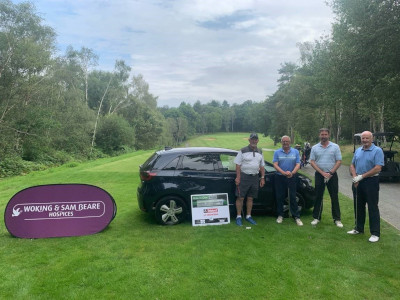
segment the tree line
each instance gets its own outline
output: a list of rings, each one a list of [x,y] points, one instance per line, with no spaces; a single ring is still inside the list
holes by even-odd
[[[400,105],[398,105],[400,96],[400,0],[332,0],[327,3],[331,7],[335,17],[330,35],[322,36],[318,41],[299,43],[300,63],[286,62],[280,66],[277,91],[261,102],[246,101],[239,105],[230,105],[227,101],[219,102],[214,100],[204,105],[197,101],[193,106],[184,102],[177,108],[162,108],[161,111],[166,119],[175,143],[179,144],[189,136],[196,133],[208,133],[218,131],[255,131],[264,133],[278,142],[281,136],[287,134],[297,143],[316,142],[319,128],[326,127],[331,130],[333,140],[337,142],[347,142],[352,141],[354,134],[366,130],[374,132],[392,131],[398,134],[400,130]]]
[[[194,134],[214,132],[224,130],[248,130],[251,126],[247,124],[246,114],[255,109],[255,103],[248,101],[241,105],[229,106],[225,100],[222,104],[214,100],[204,105],[199,102],[192,106],[183,102],[178,108],[157,108],[157,97],[149,93],[149,85],[140,74],[134,75],[131,68],[122,60],[116,60],[113,72],[96,69],[99,58],[92,49],[84,47],[78,50],[68,47],[63,55],[56,54],[56,35],[54,29],[44,24],[35,7],[31,2],[14,3],[8,0],[0,0],[0,177],[23,173],[74,160],[82,160],[118,154],[138,149],[149,149],[162,146],[175,146]]]
[[[0,0],[0,176],[8,176],[74,160],[84,160],[136,150],[179,145],[193,135],[225,131],[260,132],[270,136],[276,140],[284,134],[290,134],[295,142],[314,140],[319,127],[330,127],[336,141],[350,140],[355,132],[367,129],[374,131],[398,131],[400,127],[398,101],[400,90],[400,1],[332,0],[330,4],[336,16],[331,35],[317,41],[300,44],[300,64],[286,62],[281,65],[277,91],[259,103],[249,99],[240,104],[231,104],[214,100],[204,104],[198,101],[192,105],[183,101],[178,107],[157,107],[157,97],[149,92],[149,85],[141,75],[135,75],[125,61],[117,59],[113,71],[97,70],[99,58],[92,49],[84,47],[78,50],[68,47],[62,56],[56,53],[56,35],[54,29],[44,24],[34,5],[28,1],[16,4],[9,0]]]
[[[400,0],[334,0],[329,2],[336,17],[332,26],[331,35],[323,37],[318,41],[299,44],[300,54],[300,64],[289,62],[281,64],[279,86],[276,92],[265,100],[271,126],[266,129],[266,133],[276,137],[286,133],[311,141],[320,127],[329,127],[336,141],[351,140],[355,133],[365,130],[370,130],[374,132],[392,131],[398,134],[400,127],[400,107],[399,103],[400,93]]]
[[[68,47],[63,55],[56,55],[56,35],[54,29],[44,24],[34,5],[28,1],[16,4],[8,0],[0,0],[0,176],[7,176],[56,164],[61,164],[71,160],[94,158],[139,149],[151,148],[168,135],[163,130],[163,116],[157,108],[157,98],[149,92],[149,86],[141,75],[132,75],[130,67],[123,60],[117,60],[113,71],[97,70],[98,57],[93,50],[83,47],[79,50]]]

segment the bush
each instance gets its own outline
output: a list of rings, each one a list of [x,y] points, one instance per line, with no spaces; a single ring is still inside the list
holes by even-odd
[[[6,157],[0,161],[0,177],[7,177],[27,174],[33,171],[41,170],[45,170],[47,167],[46,165],[39,163],[32,162],[23,160],[23,159],[17,156],[14,156],[10,157]]]
[[[117,115],[110,115],[103,120],[100,125],[98,132],[96,136],[96,146],[106,153],[110,155],[121,152],[126,148],[130,149],[134,145],[135,139],[134,130],[125,119]]]

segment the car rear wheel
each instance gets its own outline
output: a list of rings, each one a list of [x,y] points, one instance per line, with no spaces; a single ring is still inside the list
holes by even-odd
[[[305,201],[303,197],[298,193],[296,193],[296,201],[298,205],[298,211],[301,213],[304,209],[305,211],[306,206],[305,205]],[[283,208],[284,216],[287,217],[289,216],[289,199],[287,196],[284,200],[284,206]]]
[[[168,196],[163,198],[157,203],[155,211],[155,215],[157,222],[163,225],[174,225],[180,223],[186,219],[187,215],[187,210],[185,202],[180,198],[172,196]]]

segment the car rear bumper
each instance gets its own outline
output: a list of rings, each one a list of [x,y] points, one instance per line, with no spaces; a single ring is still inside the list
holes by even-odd
[[[148,211],[145,206],[144,203],[143,189],[140,187],[138,187],[137,190],[137,197],[138,205],[141,211],[145,212],[149,212]]]

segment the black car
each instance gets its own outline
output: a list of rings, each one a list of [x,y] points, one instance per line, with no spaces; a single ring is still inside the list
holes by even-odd
[[[191,195],[202,194],[227,193],[229,201],[230,213],[236,213],[235,202],[235,189],[236,167],[234,160],[239,151],[229,149],[201,147],[177,148],[156,151],[140,168],[140,176],[141,182],[137,190],[137,198],[140,209],[145,212],[154,212],[157,221],[164,225],[171,225],[179,223],[187,219],[191,211]],[[276,205],[274,189],[274,178],[275,170],[272,164],[265,161],[265,186],[259,189],[258,198],[253,200],[253,213],[259,212],[276,211]],[[299,179],[296,198],[299,206],[299,210],[308,209],[314,206],[315,193],[309,178],[299,174]],[[287,199],[284,210],[288,211]]]

